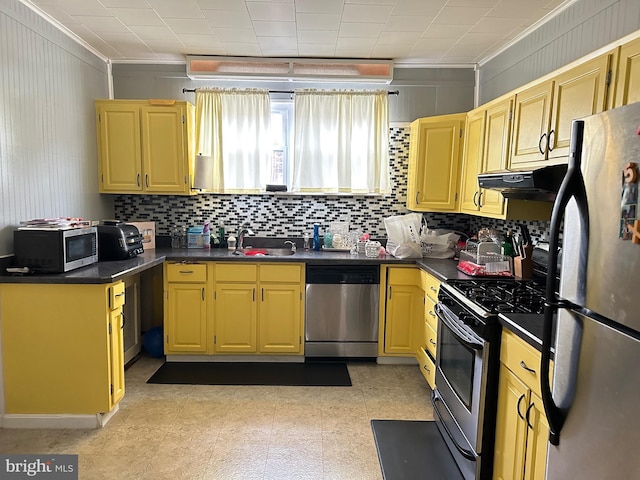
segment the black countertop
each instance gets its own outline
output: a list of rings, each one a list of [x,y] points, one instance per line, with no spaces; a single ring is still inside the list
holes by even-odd
[[[159,248],[148,251],[131,259],[114,261],[103,261],[62,274],[0,275],[0,283],[43,284],[95,284],[110,283],[144,271],[161,264],[165,261],[183,261],[187,262],[208,261],[258,262],[302,262],[308,264],[323,265],[340,264],[355,265],[378,264],[414,264],[433,275],[442,282],[451,279],[468,279],[473,278],[457,270],[457,261],[449,259],[399,259],[389,255],[370,258],[360,254],[354,255],[347,252],[330,252],[298,249],[295,254],[284,256],[248,256],[236,255],[229,249],[185,249]],[[538,315],[512,314],[507,316],[499,315],[503,325],[535,348],[541,348],[542,323]]]

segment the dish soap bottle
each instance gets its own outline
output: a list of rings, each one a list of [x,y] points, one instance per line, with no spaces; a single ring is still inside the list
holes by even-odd
[[[313,239],[313,250],[316,251],[320,251],[320,238],[319,231],[320,225],[318,224],[314,224]]]

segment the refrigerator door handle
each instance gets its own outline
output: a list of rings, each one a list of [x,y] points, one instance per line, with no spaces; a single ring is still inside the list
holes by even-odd
[[[579,254],[579,275],[584,279],[588,244],[588,213],[586,191],[581,171],[582,148],[584,129],[584,120],[574,120],[572,124],[572,130],[567,172],[558,192],[553,208],[550,226],[550,232],[548,272],[546,285],[541,360],[541,373],[540,377],[542,398],[545,411],[549,425],[549,440],[551,444],[558,445],[560,432],[566,419],[567,410],[559,407],[555,402],[551,393],[550,380],[550,367],[553,331],[554,325],[554,316],[559,306],[555,291],[556,287],[555,282],[557,271],[558,248],[560,229],[566,207],[571,199],[575,199],[578,209],[580,220],[580,232],[582,241]]]

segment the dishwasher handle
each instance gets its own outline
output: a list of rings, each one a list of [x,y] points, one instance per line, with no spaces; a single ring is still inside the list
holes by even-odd
[[[379,266],[345,265],[308,265],[306,269],[306,284],[380,284]]]

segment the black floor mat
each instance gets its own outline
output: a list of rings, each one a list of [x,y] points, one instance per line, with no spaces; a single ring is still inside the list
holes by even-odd
[[[384,480],[462,480],[462,476],[434,421],[372,420],[371,422]]]
[[[262,385],[285,386],[352,386],[346,363],[337,362],[333,363],[255,363],[231,362],[227,363],[215,362],[165,362],[149,379],[146,383],[167,384],[217,385]]]

